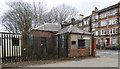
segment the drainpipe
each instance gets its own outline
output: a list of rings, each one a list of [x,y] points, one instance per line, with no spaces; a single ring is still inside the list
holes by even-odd
[[[90,57],[92,54],[92,34],[90,37]]]

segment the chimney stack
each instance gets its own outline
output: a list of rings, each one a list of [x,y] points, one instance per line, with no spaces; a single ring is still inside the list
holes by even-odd
[[[97,6],[96,8],[95,6],[95,12],[99,11],[98,10]]]
[[[71,25],[72,23],[74,27],[75,22],[75,19],[73,17],[71,20]]]
[[[80,20],[82,20],[84,16],[83,14],[80,14]]]

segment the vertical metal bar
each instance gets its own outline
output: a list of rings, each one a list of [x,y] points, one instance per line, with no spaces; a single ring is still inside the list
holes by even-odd
[[[20,40],[22,40],[22,37],[21,39],[19,35],[18,34],[19,42],[19,62],[20,60]]]
[[[15,58],[15,33],[14,36],[14,63],[16,61]]]
[[[18,46],[20,45],[16,46],[16,58],[18,62]],[[19,40],[17,40],[16,39],[16,43],[17,45]],[[18,35],[16,35],[16,38],[18,39]]]
[[[3,47],[3,33],[1,37],[2,37],[1,40],[2,38],[1,44],[2,42],[2,64],[3,62],[3,50],[4,52]]]
[[[10,59],[10,63],[11,61],[11,47],[10,42],[11,38],[9,33],[9,49],[10,55],[9,53],[10,57],[9,55]]]
[[[8,56],[9,58],[8,53],[8,33],[7,36],[7,63],[8,61]]]
[[[6,48],[5,45],[6,47],[5,40],[5,33],[4,36],[4,52],[5,64],[6,62]]]
[[[60,38],[60,35],[58,33],[58,58],[60,58],[59,48],[60,44],[59,42]]]
[[[12,36],[12,40],[11,38],[12,44],[11,43],[12,50],[12,63],[13,61],[13,33]]]

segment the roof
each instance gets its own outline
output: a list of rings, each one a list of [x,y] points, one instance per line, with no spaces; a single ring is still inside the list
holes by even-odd
[[[90,15],[85,17],[82,19],[86,19],[91,17],[93,15]]]
[[[70,32],[68,33],[73,33],[86,34],[93,34],[89,32],[86,32],[82,30],[75,26],[71,25],[68,26],[64,28],[59,30],[57,34],[62,34]]]
[[[44,23],[46,24],[41,25],[36,28],[32,29],[34,30],[38,30],[49,31],[55,32],[59,30],[60,28],[61,30],[61,25],[57,23]]]
[[[99,10],[98,13],[100,13],[110,10],[114,8],[116,8],[120,6],[120,2],[118,3],[113,5],[103,9]]]
[[[11,34],[22,35],[18,33],[12,33],[6,32],[8,31],[2,32],[0,30],[0,34]]]

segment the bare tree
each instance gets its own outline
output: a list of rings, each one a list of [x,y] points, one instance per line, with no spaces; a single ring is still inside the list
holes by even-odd
[[[46,21],[45,19],[46,22],[55,23],[55,22],[60,23],[60,24],[68,18],[70,17],[68,16],[76,16],[77,12],[78,13],[76,9],[70,6],[62,4],[63,5],[60,5],[52,9],[50,9],[52,10],[45,15]]]
[[[4,15],[2,21],[3,24],[9,32],[17,33],[21,33],[26,32],[27,33],[31,30],[32,26],[33,13],[32,12],[31,4],[30,4],[23,2],[10,2],[12,3],[8,3],[8,4],[10,8]]]
[[[27,34],[31,31],[31,29],[36,27],[40,25],[43,19],[42,18],[43,14],[45,10],[43,5],[42,5],[40,1],[39,4],[37,4],[36,6],[35,1],[33,5],[26,2],[10,2],[9,4],[8,2],[8,6],[11,8],[4,14],[2,21],[4,27],[6,27],[6,29],[10,32],[16,33]]]
[[[44,17],[43,19],[45,12],[46,14],[47,8],[45,7],[45,3],[41,2],[38,2],[38,4],[34,2],[33,7],[34,5],[33,9],[34,8],[33,12],[34,16],[34,28],[37,27],[43,23],[44,23]]]

